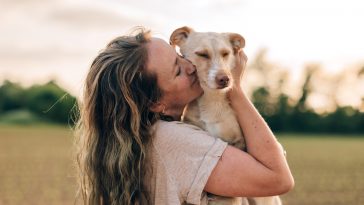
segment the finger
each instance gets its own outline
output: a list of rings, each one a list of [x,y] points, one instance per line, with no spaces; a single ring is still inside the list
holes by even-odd
[[[236,57],[236,62],[237,60],[238,65],[241,65],[242,61],[241,51],[239,51]]]
[[[242,49],[238,51],[237,62],[240,64],[242,64],[246,62],[247,58],[245,54]]]
[[[241,49],[237,52],[236,57],[239,61],[240,61],[240,60],[242,56],[243,50]]]
[[[239,56],[243,58],[245,60],[247,60],[247,57],[244,51],[243,50],[242,48],[239,52]]]

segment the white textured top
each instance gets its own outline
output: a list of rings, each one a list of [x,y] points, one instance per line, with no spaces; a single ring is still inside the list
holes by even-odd
[[[212,171],[216,165],[227,145],[227,143],[217,138],[212,137],[206,132],[195,126],[175,121],[173,122],[159,121],[154,124],[152,131],[153,137],[153,145],[150,151],[150,155],[152,162],[152,171],[146,179],[146,183],[150,190],[150,196],[156,205],[193,204],[207,205],[207,194],[203,190]]]

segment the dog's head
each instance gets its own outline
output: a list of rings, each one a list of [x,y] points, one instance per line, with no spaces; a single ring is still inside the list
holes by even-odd
[[[175,30],[170,37],[170,44],[174,46],[178,46],[182,55],[183,55],[196,66],[199,79],[202,88],[206,91],[206,89],[218,89],[222,91],[227,91],[232,85],[232,79],[231,69],[233,69],[235,65],[235,59],[234,55],[245,46],[245,40],[241,35],[234,33],[224,33],[202,32],[196,32],[192,29],[188,27],[182,27]]]

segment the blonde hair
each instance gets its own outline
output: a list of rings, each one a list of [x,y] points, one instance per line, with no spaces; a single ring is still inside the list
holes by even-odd
[[[152,125],[160,116],[156,113],[151,112],[149,108],[152,103],[157,101],[161,96],[161,92],[157,85],[156,75],[146,72],[146,63],[148,59],[146,43],[150,41],[150,32],[139,28],[137,35],[121,36],[111,41],[104,50],[102,50],[94,60],[87,75],[83,97],[80,107],[80,118],[77,125],[77,138],[76,142],[77,152],[77,162],[79,173],[80,192],[85,204],[109,204],[114,205],[145,204],[149,202],[148,191],[143,182],[148,168],[147,150],[151,143],[151,135],[149,130]]]

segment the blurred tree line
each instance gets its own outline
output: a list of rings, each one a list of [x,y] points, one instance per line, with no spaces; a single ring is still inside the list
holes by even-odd
[[[243,84],[250,95],[252,100],[256,107],[269,124],[273,131],[296,132],[364,133],[364,67],[337,74],[330,77],[326,74],[321,72],[320,65],[316,64],[307,65],[302,76],[302,82],[297,81],[289,83],[291,76],[287,71],[280,66],[267,60],[266,50],[261,50],[250,63],[245,75],[247,79],[242,81],[248,85]],[[76,98],[68,93],[53,81],[51,81],[43,85],[35,85],[28,88],[24,88],[18,84],[8,81],[4,81],[0,88],[0,122],[17,123],[46,122],[66,123],[73,124],[76,119],[78,109]],[[356,107],[347,105],[342,106],[339,100],[343,98],[340,93],[344,94],[350,92],[354,94],[362,104]],[[312,99],[316,99],[316,103],[321,103],[321,111],[315,107]],[[293,85],[298,86],[295,89]]]
[[[0,122],[7,123],[18,123],[24,124],[38,122],[46,123],[51,122],[64,124],[68,123],[72,123],[71,113],[77,109],[76,98],[68,93],[53,81],[51,81],[43,85],[34,85],[28,88],[24,88],[18,84],[5,80],[0,87]]]
[[[294,97],[289,95],[293,89],[292,84],[299,85],[297,81],[293,83],[289,84],[290,76],[287,72],[287,69],[283,69],[278,65],[267,60],[267,51],[263,49],[258,53],[248,69],[247,78],[252,77],[248,83],[250,87],[251,94],[251,98],[254,104],[270,126],[273,131],[296,132],[305,132],[346,133],[364,133],[364,67],[360,67],[342,72],[330,77],[323,73],[319,64],[310,64],[305,67],[301,85],[297,90],[301,92]],[[338,99],[340,94],[349,92],[358,98],[362,104],[356,107],[346,105],[341,107]],[[316,111],[310,100],[313,102],[316,96],[316,103],[322,103],[321,107],[327,108],[320,112]]]

